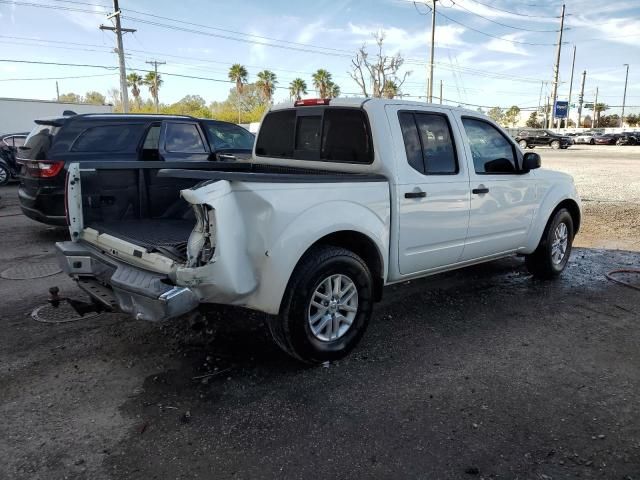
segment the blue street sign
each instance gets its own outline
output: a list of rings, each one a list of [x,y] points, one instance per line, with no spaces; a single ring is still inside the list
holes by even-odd
[[[556,101],[555,106],[555,117],[558,118],[566,118],[567,116],[568,106],[568,102],[566,101]]]

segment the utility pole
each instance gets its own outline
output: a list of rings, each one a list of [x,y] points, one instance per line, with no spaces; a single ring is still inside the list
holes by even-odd
[[[121,97],[124,113],[129,113],[128,90],[126,75],[126,71],[125,60],[122,37],[122,33],[134,33],[136,29],[121,28],[121,12],[118,4],[118,0],[113,0],[113,4],[114,12],[106,17],[108,19],[115,19],[115,27],[111,26],[100,25],[100,30],[107,30],[115,32],[117,41],[117,51],[119,59],[120,83]]]
[[[584,70],[582,74],[581,88],[579,97],[578,98],[578,127],[582,126],[581,125],[581,120],[582,108],[584,100],[584,91],[586,76],[586,70]]]
[[[570,80],[569,93],[567,109],[567,114],[565,124],[566,127],[568,127],[568,123],[570,118],[570,114],[569,116],[571,106],[572,88],[573,84],[574,72],[576,52],[576,45],[574,45],[573,48],[573,55],[571,73]]]
[[[155,74],[154,79],[154,85],[155,97],[154,95],[156,113],[159,113],[158,88],[158,65],[163,65],[167,63],[163,61],[161,62],[154,60],[152,61],[146,61],[145,63],[153,65]]]
[[[562,7],[560,27],[558,45],[557,43],[556,60],[554,66],[554,76],[552,94],[552,116],[551,114],[552,123],[555,123],[555,105],[557,98],[559,67],[561,55],[561,50],[563,33],[565,12],[565,6],[563,3]]]
[[[60,99],[59,88],[58,81],[56,81],[56,88],[57,100],[59,103]]]
[[[440,80],[440,104],[442,104],[443,100],[443,82],[444,81]]]
[[[625,67],[626,65],[626,70],[625,83],[623,96],[622,109],[621,118],[621,122],[620,126],[624,128],[624,115],[626,99],[627,84],[628,80],[629,64],[624,64]]]
[[[545,99],[545,108],[544,127],[545,129],[549,128],[548,118],[549,116],[549,96],[546,96]]]
[[[592,128],[594,128],[594,121],[595,123],[596,117],[596,112],[598,96],[598,87],[596,87],[596,91],[595,100],[593,106],[593,113],[592,124]],[[597,127],[599,122],[598,121],[595,125]]]
[[[437,0],[432,0],[431,39],[430,55],[429,70],[429,79],[427,95],[428,101],[431,104],[433,100],[433,82],[434,60],[434,49],[435,37],[436,15],[436,4]]]

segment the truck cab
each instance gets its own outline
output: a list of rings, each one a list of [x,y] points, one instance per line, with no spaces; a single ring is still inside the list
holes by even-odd
[[[217,169],[204,171],[167,168],[156,173],[166,187],[164,198],[169,210],[129,208],[123,203],[116,211],[91,202],[120,165],[94,165],[84,169],[81,162],[70,165],[66,192],[72,242],[58,243],[61,264],[97,302],[88,285],[113,298],[105,307],[121,309],[140,319],[158,321],[176,317],[206,305],[221,304],[235,305],[267,313],[275,342],[290,355],[307,362],[320,362],[345,356],[359,340],[386,285],[517,254],[523,255],[530,271],[539,278],[554,278],[565,269],[580,221],[580,201],[570,176],[541,169],[539,154],[523,152],[501,127],[479,113],[450,107],[398,100],[338,98],[305,100],[273,106],[262,120],[251,160],[219,164]],[[135,203],[145,196],[144,176],[133,176],[125,189],[128,196],[122,201]],[[173,238],[172,250],[158,240]],[[144,211],[157,211],[154,219]]]

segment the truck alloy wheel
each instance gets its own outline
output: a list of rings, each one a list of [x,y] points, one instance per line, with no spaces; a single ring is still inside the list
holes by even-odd
[[[344,248],[327,245],[319,245],[309,250],[296,267],[289,282],[278,316],[269,318],[269,328],[276,343],[288,354],[307,363],[320,363],[341,358],[351,351],[362,337],[372,313],[373,303],[373,281],[371,273],[367,265],[358,255]]]
[[[563,208],[554,213],[547,225],[537,248],[533,253],[525,257],[527,269],[536,277],[542,279],[550,279],[559,275],[565,268],[571,252],[574,232],[573,218],[567,209]]]

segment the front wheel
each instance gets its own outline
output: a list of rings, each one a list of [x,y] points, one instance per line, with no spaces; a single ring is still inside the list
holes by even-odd
[[[557,140],[555,140],[551,142],[550,145],[552,149],[556,150],[560,148],[560,142]]]
[[[593,139],[592,138],[589,142],[590,145],[594,145],[595,144],[595,140]]]
[[[343,248],[325,245],[321,245],[310,250],[296,267],[289,282],[278,316],[269,318],[269,327],[273,337],[278,346],[291,356],[308,363],[320,363],[341,358],[348,354],[356,345],[363,335],[372,314],[373,304],[373,281],[371,273],[365,262],[356,254]]]
[[[0,164],[0,186],[3,186],[9,183],[10,177],[10,172],[9,170],[4,164]]]
[[[537,248],[533,253],[525,257],[525,262],[528,270],[536,277],[542,279],[550,279],[559,276],[565,268],[571,253],[574,231],[573,220],[569,211],[563,208],[557,211],[549,221],[547,225]]]
[[[526,149],[528,145],[526,140],[520,140],[518,143],[522,150]]]

